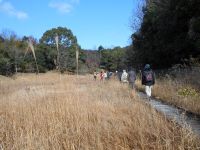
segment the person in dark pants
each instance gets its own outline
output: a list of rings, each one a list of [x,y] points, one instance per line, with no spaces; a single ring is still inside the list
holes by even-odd
[[[123,72],[119,71],[120,72],[116,71],[116,75],[119,81],[121,82],[121,79],[122,73]]]
[[[130,68],[129,72],[128,73],[128,78],[129,86],[131,89],[135,89],[135,86],[136,74],[133,68]]]

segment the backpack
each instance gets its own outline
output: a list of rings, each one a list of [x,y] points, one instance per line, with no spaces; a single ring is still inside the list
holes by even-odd
[[[146,82],[150,82],[153,81],[153,73],[151,72],[147,72],[145,76]]]

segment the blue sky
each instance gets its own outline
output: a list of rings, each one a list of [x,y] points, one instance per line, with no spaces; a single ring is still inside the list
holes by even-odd
[[[33,36],[39,40],[42,36],[44,32],[48,30],[59,26],[66,27],[72,31],[77,38],[78,42],[83,49],[97,49],[99,45],[101,45],[106,48],[111,48],[117,46],[125,47],[131,43],[130,37],[133,32],[133,29],[131,29],[131,20],[138,5],[138,0],[0,0],[0,29],[1,33],[6,29],[13,31],[20,37],[25,36]]]

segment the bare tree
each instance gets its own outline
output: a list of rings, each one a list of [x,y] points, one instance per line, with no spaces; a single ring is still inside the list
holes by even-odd
[[[133,10],[133,15],[131,19],[131,27],[133,30],[135,32],[139,30],[142,22],[143,20],[144,13],[143,10],[146,5],[146,1],[148,0],[137,0],[137,6],[136,10]]]

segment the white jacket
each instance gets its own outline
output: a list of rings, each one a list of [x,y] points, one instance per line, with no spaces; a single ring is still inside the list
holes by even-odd
[[[124,82],[128,82],[127,77],[128,79],[128,74],[124,69],[121,77],[121,81]]]

